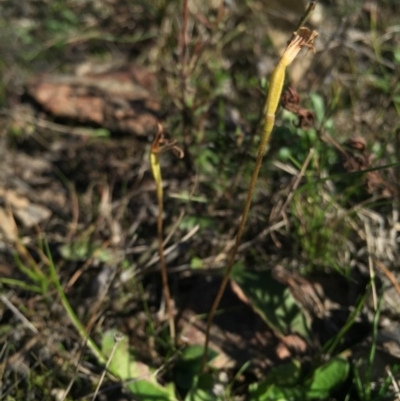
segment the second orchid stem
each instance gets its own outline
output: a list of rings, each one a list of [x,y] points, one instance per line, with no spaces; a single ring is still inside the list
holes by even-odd
[[[234,246],[231,252],[223,278],[208,316],[206,331],[206,335],[202,360],[201,370],[204,370],[207,358],[211,326],[214,317],[230,277],[230,276],[242,237],[247,219],[259,172],[261,167],[264,154],[274,126],[275,118],[275,114],[278,107],[285,78],[286,67],[290,64],[299,52],[302,47],[312,48],[314,38],[318,35],[316,31],[310,32],[309,28],[300,27],[293,35],[287,46],[285,51],[274,70],[271,76],[269,88],[264,110],[264,124],[254,169],[252,175],[240,224],[237,233]],[[316,2],[312,2],[307,13],[308,16]],[[301,21],[305,22],[304,16]]]

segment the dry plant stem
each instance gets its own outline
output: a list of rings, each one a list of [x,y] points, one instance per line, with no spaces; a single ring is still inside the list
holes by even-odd
[[[311,48],[314,39],[317,35],[316,31],[310,32],[306,27],[301,27],[293,35],[285,51],[273,72],[271,76],[269,89],[264,111],[264,125],[256,159],[255,165],[251,179],[245,204],[241,220],[236,237],[235,244],[232,250],[223,279],[208,316],[205,341],[201,369],[203,371],[206,363],[210,333],[212,321],[230,277],[231,272],[244,230],[251,203],[262,161],[275,121],[275,115],[280,99],[285,77],[286,68],[293,60],[303,46]],[[306,13],[307,18],[313,8],[309,9]],[[302,18],[300,22],[304,22],[306,18]]]
[[[164,295],[167,308],[168,318],[170,331],[171,343],[173,346],[175,343],[175,329],[173,312],[170,292],[168,283],[168,279],[163,242],[163,223],[162,219],[163,213],[163,194],[161,170],[159,159],[159,153],[164,150],[171,149],[179,152],[181,150],[176,147],[174,142],[167,143],[163,135],[163,129],[160,123],[158,126],[158,131],[151,147],[150,160],[151,167],[156,186],[158,206],[157,227],[158,244],[160,260],[160,265]]]
[[[371,282],[372,293],[372,297],[374,309],[375,313],[376,312],[378,307],[378,297],[375,282],[375,277],[376,277],[374,268],[373,264],[371,244],[372,233],[371,232],[370,226],[365,222],[364,224],[366,237],[366,241],[368,253],[368,262],[370,278]]]
[[[185,107],[186,97],[186,63],[187,59],[186,55],[188,38],[187,37],[188,15],[188,0],[183,0],[182,28],[181,32],[180,43],[180,47],[181,81],[181,97],[183,109]]]
[[[396,379],[393,374],[390,367],[388,366],[385,367],[386,372],[390,378],[392,383],[392,385],[395,391],[396,399],[399,400],[400,400],[400,391],[399,386]]]
[[[318,0],[311,0],[309,4],[307,9],[304,14],[301,18],[294,33],[295,34],[302,27],[303,27],[309,18],[312,12],[315,8],[317,1]]]
[[[160,260],[162,281],[163,289],[167,308],[168,316],[170,331],[171,343],[174,344],[175,342],[175,329],[171,298],[168,282],[167,270],[164,252],[163,245],[163,223],[162,219],[163,213],[163,203],[162,186],[161,189],[161,194],[160,196],[157,189],[158,205],[157,227],[158,237],[158,241]]]
[[[188,0],[183,0],[182,21],[182,29],[180,33],[180,69],[181,67],[180,76],[181,104],[181,110],[182,130],[184,141],[184,152],[185,156],[184,159],[185,165],[188,171],[192,171],[193,169],[191,157],[189,149],[191,139],[189,133],[189,111],[186,103],[187,71],[187,56],[188,34],[187,32],[189,11],[188,8]]]
[[[398,294],[400,295],[400,285],[395,276],[386,266],[385,264],[376,259],[373,259],[374,263],[378,266],[387,277],[395,288]]]
[[[103,383],[105,375],[110,364],[112,360],[118,345],[123,338],[122,334],[117,333],[114,337],[114,344],[109,357],[107,361],[106,365],[102,373],[99,381],[93,396],[92,401],[94,401],[96,398],[102,383]]]
[[[38,334],[39,332],[33,324],[15,307],[9,300],[4,294],[0,295],[0,299],[14,314],[23,324],[23,325],[31,330],[34,334]]]
[[[277,217],[279,217],[283,214],[290,203],[302,179],[314,153],[314,148],[311,148],[303,165],[300,172],[299,173],[294,182],[292,188],[291,188],[286,200],[279,210],[276,214]]]

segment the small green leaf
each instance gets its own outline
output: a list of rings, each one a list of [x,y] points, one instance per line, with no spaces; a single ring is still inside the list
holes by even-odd
[[[91,240],[89,238],[80,240],[63,245],[59,247],[60,252],[64,259],[73,261],[77,261],[86,260],[91,257],[102,262],[110,262],[115,257],[110,249],[104,248],[101,247],[100,243]]]
[[[171,383],[164,387],[156,383],[151,382],[147,380],[138,380],[138,381],[130,383],[127,386],[134,395],[136,400],[145,401],[153,400],[162,401],[177,401],[173,384]]]
[[[301,365],[297,360],[293,360],[288,363],[273,368],[268,374],[265,380],[250,385],[250,400],[269,399],[270,396],[276,397],[283,396],[279,386],[285,387],[286,389],[297,384],[299,380],[301,372]]]
[[[213,383],[214,383],[212,376],[209,374],[203,374],[200,376],[195,376],[192,387],[185,397],[185,401],[216,401],[220,400],[222,401],[221,397],[219,397],[212,392]]]
[[[182,230],[189,230],[193,229],[196,225],[199,225],[201,229],[202,228],[211,228],[215,226],[215,219],[209,218],[210,217],[192,216],[185,216],[187,217],[183,218],[178,227]]]
[[[126,380],[134,379],[126,385],[129,390],[130,390],[137,400],[144,401],[152,400],[169,401],[176,401],[174,386],[170,384],[164,387],[159,384],[148,366],[143,363],[134,360],[133,356],[129,353],[129,347],[128,338],[124,337],[118,344],[111,361],[109,367],[110,372],[121,379]],[[101,344],[102,351],[106,356],[110,356],[115,343],[116,330],[108,330],[103,336]]]
[[[87,130],[88,137],[89,136],[90,136],[98,138],[109,138],[111,135],[111,131],[105,128],[98,128],[96,129]]]
[[[214,401],[218,400],[218,397],[213,394],[209,391],[204,390],[197,388],[195,388],[189,392],[185,398],[185,401]]]
[[[186,391],[193,387],[193,385],[196,380],[200,371],[203,352],[203,346],[197,345],[189,346],[182,350],[181,356],[176,366],[175,371],[175,381],[178,387]],[[207,360],[208,362],[215,358],[218,354],[212,349],[208,349],[208,355]]]
[[[308,388],[306,393],[307,399],[321,399],[326,398],[339,386],[347,379],[349,372],[349,364],[347,360],[341,357],[335,357],[325,364],[315,370],[312,378],[305,384]]]
[[[207,203],[208,201],[208,199],[206,197],[202,196],[196,196],[191,193],[191,192],[184,190],[183,189],[180,193],[172,194],[168,195],[172,198],[178,199],[184,201],[190,202]]]
[[[190,267],[193,269],[199,269],[203,268],[203,262],[201,258],[195,256],[195,257],[192,258],[190,262]]]
[[[60,252],[64,259],[74,261],[85,260],[91,257],[93,253],[100,245],[90,241],[90,239],[83,239],[85,240],[80,240],[63,245],[59,248]]]
[[[236,265],[233,270],[231,277],[246,295],[251,305],[258,314],[276,331],[283,335],[296,332],[306,338],[310,338],[310,332],[307,321],[296,301],[287,287],[273,278],[270,271],[249,271],[238,265]]]
[[[301,363],[297,360],[294,359],[289,362],[274,368],[270,371],[266,380],[268,382],[271,384],[281,385],[292,386],[298,383],[300,377],[301,371]]]
[[[129,351],[128,338],[124,337],[119,343],[114,354],[109,366],[109,370],[116,376],[122,379],[130,378],[130,358]],[[115,344],[115,336],[117,332],[116,330],[109,330],[104,333],[102,338],[101,345],[101,349],[105,356],[109,357]]]
[[[286,366],[288,377],[286,383],[284,377],[285,369],[281,370],[284,366],[274,369],[275,373],[271,372],[268,376],[266,380],[250,385],[249,394],[249,401],[278,401],[276,400],[286,401],[290,400],[295,401],[302,401],[320,399],[327,399],[337,387],[344,383],[348,376],[349,370],[349,365],[348,361],[340,357],[336,357],[314,371],[312,377],[302,384],[293,385],[300,377],[300,366],[294,362],[293,367]]]
[[[303,392],[297,387],[287,387],[283,388],[274,384],[270,384],[268,385],[264,382],[260,383],[256,383],[251,386],[250,391],[249,401],[304,401]]]
[[[311,93],[310,96],[311,101],[313,109],[315,113],[317,119],[320,123],[322,121],[325,115],[325,107],[323,98],[319,95],[315,93]]]

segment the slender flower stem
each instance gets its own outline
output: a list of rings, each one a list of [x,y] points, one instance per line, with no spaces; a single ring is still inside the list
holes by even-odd
[[[264,109],[264,125],[254,169],[252,174],[247,196],[241,220],[236,237],[235,244],[233,248],[219,289],[208,316],[206,331],[206,335],[202,360],[201,370],[204,370],[206,364],[211,325],[216,312],[229,279],[243,234],[256,184],[266,147],[271,135],[275,120],[275,114],[278,107],[285,78],[286,67],[290,64],[299,52],[303,46],[312,48],[313,40],[317,35],[317,31],[310,32],[308,28],[300,27],[293,35],[288,44],[286,49],[274,70],[271,76],[269,89]],[[315,5],[315,0],[309,7],[305,15],[301,20],[302,24],[307,19]]]
[[[170,144],[162,148],[162,145],[166,142],[163,136],[163,130],[161,124],[159,124],[158,131],[151,148],[150,159],[151,170],[156,184],[156,189],[158,205],[157,228],[158,245],[159,249],[160,266],[164,296],[167,309],[170,333],[171,344],[175,345],[175,328],[172,303],[168,281],[168,277],[163,245],[163,194],[161,168],[159,161],[159,153],[174,144]]]

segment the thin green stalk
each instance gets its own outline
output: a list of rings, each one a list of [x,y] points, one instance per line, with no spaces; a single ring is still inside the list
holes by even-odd
[[[208,316],[205,337],[204,351],[202,359],[201,371],[204,369],[207,357],[211,325],[229,279],[244,230],[248,215],[263,157],[274,126],[275,118],[275,114],[278,107],[285,78],[286,67],[291,63],[302,47],[312,48],[313,39],[317,36],[317,31],[310,32],[308,28],[300,27],[293,35],[286,49],[274,70],[271,76],[269,88],[264,110],[264,125],[256,159],[255,165],[251,179],[241,220],[236,237],[235,244],[233,248],[220,286]],[[300,23],[304,23],[315,6],[315,1],[312,1]]]
[[[364,379],[365,383],[368,383],[366,387],[366,397],[369,401],[371,398],[371,393],[372,371],[375,357],[376,353],[377,342],[378,328],[380,315],[382,308],[383,298],[384,300],[383,294],[381,294],[378,306],[374,316],[373,322],[373,326],[371,344],[371,348],[368,360],[367,370],[366,371],[366,375]],[[372,279],[371,277],[371,287],[372,285]]]
[[[354,311],[351,313],[346,322],[340,330],[333,339],[329,340],[323,347],[323,352],[328,355],[332,355],[342,339],[343,339],[346,333],[348,332],[355,322],[356,319],[359,315],[365,303],[367,295],[367,290],[361,298],[360,298]]]
[[[80,335],[82,339],[87,340],[88,346],[95,356],[100,363],[106,363],[106,359],[100,350],[95,343],[89,336],[85,329],[79,320],[72,308],[67,298],[59,281],[55,266],[52,257],[52,256],[48,245],[46,241],[44,244],[46,253],[49,263],[50,275],[53,282],[60,298],[61,302],[71,321],[77,330]]]
[[[35,292],[39,294],[43,294],[43,290],[40,286],[31,285],[19,280],[11,278],[9,278],[3,277],[5,278],[0,278],[0,284],[4,284],[18,287],[24,290],[29,291]]]

